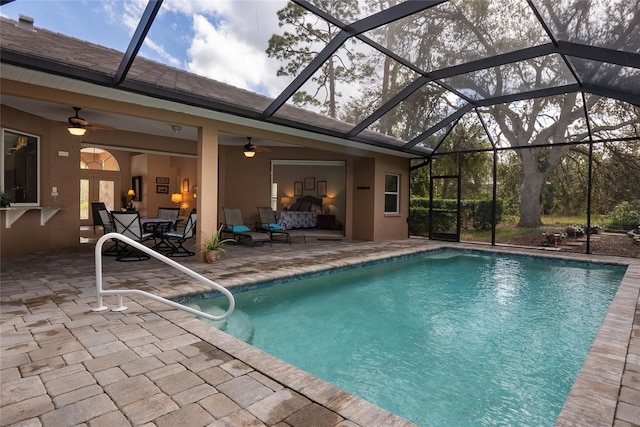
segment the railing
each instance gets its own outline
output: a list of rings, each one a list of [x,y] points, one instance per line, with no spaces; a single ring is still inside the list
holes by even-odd
[[[97,241],[95,249],[96,282],[97,298],[97,306],[91,310],[96,311],[103,311],[108,309],[109,307],[103,304],[103,295],[117,295],[117,307],[111,311],[123,311],[127,309],[123,304],[122,295],[133,294],[145,296],[173,307],[210,320],[222,320],[229,316],[233,311],[235,307],[235,301],[233,296],[229,290],[159,253],[150,248],[123,235],[118,233],[108,233],[103,236]],[[208,314],[192,308],[144,291],[135,289],[103,290],[102,285],[102,247],[105,241],[113,239],[117,239],[171,266],[220,292],[227,297],[229,304],[227,311],[221,315],[216,316]]]

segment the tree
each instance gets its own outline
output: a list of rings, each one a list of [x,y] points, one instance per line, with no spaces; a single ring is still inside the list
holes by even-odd
[[[289,2],[285,8],[277,12],[280,28],[285,27],[284,34],[274,34],[269,40],[266,52],[268,56],[276,58],[286,63],[278,69],[277,76],[295,76],[309,64],[317,55],[339,32],[338,28],[321,19],[295,3]],[[323,113],[336,118],[338,113],[338,98],[342,95],[337,89],[337,82],[350,83],[357,79],[362,69],[358,64],[363,55],[349,48],[349,44],[345,44],[329,59],[311,79],[315,87],[313,93],[301,89],[291,98],[294,104],[302,107],[306,106],[319,107]],[[317,0],[313,4],[345,22],[352,22],[358,14],[358,0],[335,1],[331,0]],[[289,32],[286,28],[292,28],[293,32]]]
[[[623,103],[606,101],[596,95],[568,94],[520,101],[483,108],[479,111],[487,117],[494,141],[501,147],[513,147],[522,171],[519,206],[519,227],[535,227],[541,225],[543,187],[570,150],[563,142],[583,142],[588,148],[589,136],[584,110],[588,111],[591,130],[596,137],[620,136],[622,130],[628,135],[638,135],[639,109]],[[366,35],[426,72],[430,72],[550,42],[549,37],[532,12],[528,2],[509,2],[509,8],[502,2],[486,0],[461,0],[441,4],[371,31]],[[467,103],[467,99],[479,100],[538,89],[560,87],[572,81],[574,73],[584,82],[622,82],[625,78],[633,88],[635,74],[621,72],[620,67],[595,61],[571,62],[571,69],[559,55],[546,55],[464,74],[429,83],[414,92],[368,129],[410,141]],[[578,43],[599,45],[616,50],[634,50],[628,43],[636,37],[631,33],[640,25],[640,0],[611,2],[604,6],[595,0],[562,0],[555,2],[541,2],[538,7],[550,30],[564,40]],[[350,65],[360,69],[343,73],[361,84],[361,95],[342,108],[340,119],[355,123],[370,115],[376,108],[418,77],[417,72],[379,53],[359,58]],[[397,0],[367,0],[366,8],[370,13],[394,6]],[[447,128],[418,144],[434,149]],[[301,69],[295,53],[282,50],[281,60],[290,60],[296,70]],[[441,146],[435,154],[443,153],[447,146]],[[331,2],[342,6],[345,2]]]
[[[431,9],[428,15],[418,14],[397,23],[395,39],[403,42],[393,47],[399,55],[411,59],[420,68],[429,71],[504,53],[538,43],[548,43],[548,38],[524,2],[512,4],[505,9],[500,2],[474,0],[447,3]],[[520,159],[523,176],[520,190],[519,227],[535,227],[541,225],[541,199],[546,177],[556,169],[569,150],[568,146],[552,145],[559,142],[589,141],[582,98],[577,92],[564,95],[522,101],[485,108],[483,112],[490,113],[497,144],[520,148],[530,146],[531,148],[513,150]],[[542,7],[553,31],[570,40],[605,43],[608,48],[624,50],[630,35],[640,19],[639,1],[619,2],[610,7],[606,14],[594,12],[599,5],[588,0],[566,0],[562,2],[545,2]],[[447,79],[445,83],[471,98],[481,99],[533,89],[565,85],[571,73],[558,55],[548,55]],[[419,93],[403,102],[404,114],[397,116],[402,121],[392,126],[397,136],[407,139],[416,135],[415,129],[427,129],[434,120],[447,117],[447,106],[456,106],[455,96],[449,94],[438,98],[433,85],[424,88],[426,97]],[[640,116],[638,108],[618,102],[603,102],[599,97],[586,95],[586,109],[590,112],[591,130],[596,136],[631,127],[636,136]],[[582,79],[606,82],[634,78],[607,64],[589,64]],[[624,117],[619,117],[615,111],[625,111]]]

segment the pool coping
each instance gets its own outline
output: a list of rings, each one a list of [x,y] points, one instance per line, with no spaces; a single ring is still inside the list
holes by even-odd
[[[235,278],[224,285],[230,289],[253,285],[268,281],[311,274],[404,256],[448,248],[585,262],[626,266],[626,272],[559,414],[554,426],[614,426],[620,390],[633,328],[634,318],[640,292],[640,260],[614,256],[578,254],[510,246],[498,246],[430,241],[427,246],[404,248],[316,265],[301,266],[293,274],[267,273],[254,277]],[[225,352],[288,387],[329,408],[344,417],[362,425],[380,424],[381,419],[394,419],[402,424],[404,420],[370,403],[250,345],[189,316],[189,331],[204,340],[212,343]],[[169,298],[183,297],[190,294],[178,293]],[[198,322],[205,327],[194,327],[193,321]]]
[[[0,359],[2,363],[2,385],[19,392],[6,401],[0,401],[4,420],[51,425],[50,421],[74,416],[77,423],[88,422],[92,425],[115,425],[104,421],[136,415],[166,425],[166,419],[183,419],[188,426],[197,409],[201,415],[221,420],[210,425],[224,425],[228,422],[259,422],[264,412],[304,401],[305,407],[297,411],[298,417],[322,413],[337,427],[353,427],[369,425],[415,426],[405,420],[211,327],[194,316],[139,295],[127,298],[130,309],[124,312],[106,311],[95,314],[95,285],[91,251],[44,253],[3,261],[0,271],[3,283],[0,301],[2,305]],[[555,425],[623,426],[640,425],[640,305],[638,298],[640,283],[640,259],[565,253],[544,248],[522,248],[477,244],[440,242],[413,238],[397,241],[371,242],[340,242],[329,245],[315,244],[257,248],[232,247],[229,255],[215,264],[204,264],[192,259],[181,259],[181,264],[219,283],[229,287],[302,274],[448,247],[459,249],[612,264],[627,266],[626,273]],[[204,284],[185,279],[170,268],[157,268],[148,263],[133,263],[125,269],[113,259],[104,259],[108,273],[103,275],[106,287],[112,289],[141,288],[166,298],[182,294],[195,294],[212,290]],[[252,404],[245,402],[227,416],[220,418],[219,406],[211,406],[210,396],[198,401],[201,389],[231,398],[217,387],[224,372],[227,387],[241,383],[268,390],[268,396]],[[163,378],[160,390],[137,391],[139,403],[123,406],[110,396],[110,392],[125,393],[133,378],[155,384]],[[81,374],[93,382],[88,388],[76,381],[65,385],[65,389],[45,390],[43,383],[71,373]],[[164,385],[175,367],[187,370],[187,376],[180,376],[181,383],[197,401],[185,400],[172,382],[167,390]],[[131,411],[158,397],[179,407],[145,407],[144,413]],[[117,370],[120,375],[105,381],[104,374]],[[235,389],[244,396],[254,389]],[[188,383],[195,377],[202,385]],[[110,296],[107,303],[115,304],[115,297]]]

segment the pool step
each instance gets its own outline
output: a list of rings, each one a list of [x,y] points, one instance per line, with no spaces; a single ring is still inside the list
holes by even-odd
[[[206,319],[201,319],[202,321],[247,343],[251,344],[253,337],[254,330],[252,321],[248,314],[240,310],[236,307],[231,315],[224,320],[214,321]],[[226,310],[218,306],[214,306],[202,308],[196,304],[190,304],[190,306],[206,313],[214,315],[222,315]]]

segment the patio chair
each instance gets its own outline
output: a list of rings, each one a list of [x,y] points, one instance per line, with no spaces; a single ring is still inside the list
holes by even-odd
[[[139,243],[143,243],[149,240],[154,240],[154,233],[144,232],[140,220],[140,216],[138,212],[123,212],[113,211],[111,214],[114,226],[114,231],[132,239]],[[116,261],[140,261],[150,259],[149,255],[125,243],[123,248],[116,257]]]
[[[173,221],[173,229],[177,231],[177,224],[179,220],[178,218],[180,213],[180,207],[158,207],[157,218],[160,219],[165,219]],[[149,229],[145,231],[150,231]]]
[[[224,232],[231,233],[235,239],[239,242],[244,239],[249,239],[251,243],[252,249],[255,245],[255,243],[263,243],[268,242],[271,247],[271,238],[268,233],[251,231],[251,229],[244,224],[242,217],[241,210],[237,208],[223,208],[224,215],[225,217]]]
[[[96,226],[103,226],[103,223],[100,217],[99,212],[100,209],[106,209],[105,203],[101,202],[91,202],[91,207],[93,223],[94,235],[96,230]]]
[[[290,245],[292,237],[299,236],[303,237],[305,244],[306,242],[306,237],[303,231],[285,229],[277,223],[275,212],[273,211],[271,207],[258,207],[260,222],[259,229],[269,233],[273,241],[275,236],[283,236]]]
[[[98,214],[102,223],[103,230],[103,234],[107,234],[115,231],[112,219],[109,212],[105,209],[99,209]],[[102,254],[108,256],[117,256],[124,247],[119,240],[115,239],[111,239],[112,245],[107,248],[108,249],[103,250]]]
[[[163,233],[163,239],[171,245],[171,250],[166,256],[173,257],[192,256],[196,253],[187,249],[182,245],[190,238],[194,237],[197,215],[193,210],[190,214],[184,227],[181,231],[175,230],[168,230]]]

